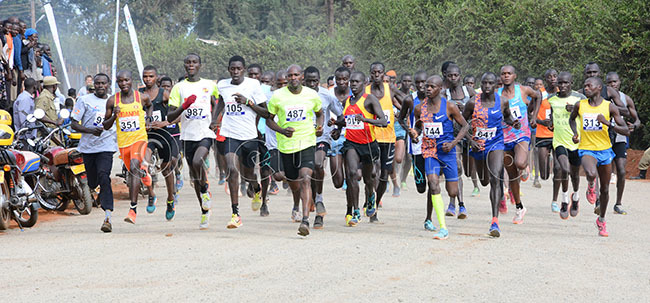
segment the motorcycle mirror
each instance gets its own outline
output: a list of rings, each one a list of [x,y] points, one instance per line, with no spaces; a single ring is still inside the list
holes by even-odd
[[[30,138],[29,139],[28,137],[27,142],[31,147],[34,147],[36,145],[34,141]]]
[[[39,120],[41,119],[45,116],[45,112],[44,110],[39,108],[35,110],[33,115],[34,115],[35,118]]]
[[[32,114],[29,114],[26,118],[27,121],[31,123],[33,123],[37,121],[36,117]]]
[[[65,109],[61,109],[59,113],[60,118],[65,119],[69,118],[70,116],[70,112],[69,110],[64,108]]]
[[[64,134],[68,136],[72,135],[71,134],[71,131],[66,128],[64,128],[63,131]]]

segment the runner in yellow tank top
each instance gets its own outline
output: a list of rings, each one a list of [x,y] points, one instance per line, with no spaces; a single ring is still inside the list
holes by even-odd
[[[144,107],[151,111],[151,101],[147,94],[141,94],[136,91],[132,90],[132,74],[128,71],[120,71],[117,75],[117,83],[120,91],[109,98],[106,104],[106,113],[103,125],[106,130],[110,129],[114,123],[117,123],[117,141],[120,152],[120,156],[124,162],[127,170],[135,176],[142,176],[141,178],[135,177],[130,178],[130,183],[129,194],[131,202],[131,206],[125,221],[131,223],[135,224],[136,214],[137,199],[141,180],[145,186],[151,187],[151,177],[148,173],[145,158],[147,143],[147,125],[145,119]],[[147,113],[151,116],[151,112]]]
[[[403,93],[393,85],[388,83],[383,82],[384,78],[385,68],[384,64],[380,62],[376,62],[370,65],[370,76],[371,84],[365,88],[365,93],[374,95],[379,100],[382,110],[388,121],[387,127],[374,127],[374,133],[380,149],[380,171],[377,189],[377,195],[376,199],[373,194],[365,200],[367,205],[374,205],[375,201],[381,202],[381,199],[386,190],[387,186],[388,176],[393,172],[393,165],[394,151],[396,138],[394,130],[394,123],[400,123],[403,129],[409,129],[405,119],[412,109],[413,100],[411,96]],[[393,110],[393,106],[400,110],[400,115],[396,118]],[[376,211],[370,218],[371,223],[377,221]],[[403,107],[409,110],[402,110]]]
[[[606,229],[605,215],[609,199],[609,184],[611,176],[611,165],[614,155],[608,133],[608,128],[613,128],[615,132],[628,136],[630,132],[620,115],[618,108],[612,103],[602,99],[601,92],[604,85],[600,78],[592,77],[585,80],[584,90],[587,100],[582,100],[575,105],[569,119],[569,123],[574,135],[572,139],[575,143],[579,143],[578,151],[588,182],[587,199],[589,203],[594,204],[598,197],[595,188],[595,180],[597,176],[600,181],[600,215],[596,222],[600,236],[607,237],[608,233]],[[580,132],[578,137],[577,123],[574,119],[580,117]],[[616,125],[610,123],[610,117],[614,118]]]

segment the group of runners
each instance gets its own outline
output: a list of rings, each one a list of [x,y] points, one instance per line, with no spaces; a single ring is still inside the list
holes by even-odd
[[[592,62],[585,67],[585,82],[579,92],[574,90],[573,76],[568,72],[546,71],[541,87],[518,84],[516,69],[510,65],[502,66],[498,74],[486,72],[479,79],[469,76],[462,78],[460,67],[451,61],[443,63],[441,76],[419,71],[413,75],[402,75],[398,84],[395,72],[387,73],[382,62],[371,63],[368,76],[356,69],[354,57],[347,55],[334,73],[334,86],[328,89],[321,86],[320,70],[293,65],[277,73],[262,73],[262,67],[256,64],[248,66],[242,56],[233,56],[228,63],[229,78],[217,82],[200,77],[201,58],[193,52],[184,58],[185,75],[176,84],[168,77],[159,76],[154,66],[143,70],[144,89],[133,90],[131,72],[121,71],[116,75],[119,92],[107,97],[108,75],[94,75],[94,93],[80,98],[73,111],[74,128],[83,134],[79,146],[87,168],[91,188],[100,187],[98,199],[106,214],[101,231],[112,232],[113,200],[110,183],[110,171],[113,153],[117,151],[132,175],[130,187],[131,206],[125,221],[135,224],[137,215],[137,199],[140,182],[151,190],[146,209],[150,214],[156,210],[157,201],[149,171],[152,151],[157,150],[162,160],[162,170],[167,190],[166,219],[173,220],[182,180],[178,162],[185,158],[201,212],[200,229],[208,229],[212,205],[207,163],[210,149],[214,147],[231,202],[232,214],[226,228],[242,227],[239,203],[241,185],[251,200],[251,208],[262,216],[268,216],[268,196],[276,182],[286,182],[293,198],[292,220],[299,223],[298,234],[306,237],[312,228],[323,229],[326,212],[323,191],[327,158],[334,188],[344,188],[347,202],[345,226],[358,226],[364,214],[372,222],[378,222],[378,211],[391,177],[395,178],[395,166],[403,163],[401,182],[412,164],[417,191],[426,197],[425,229],[433,232],[436,240],[450,237],[444,216],[468,217],[462,193],[462,174],[472,178],[475,196],[479,194],[479,183],[489,185],[492,216],[488,235],[500,237],[499,214],[507,213],[506,196],[515,206],[513,224],[522,224],[526,213],[520,194],[520,182],[528,178],[530,153],[536,149],[538,163],[536,169],[542,179],[548,179],[553,168],[553,193],[551,209],[563,219],[577,216],[579,208],[579,166],[583,167],[588,182],[587,201],[596,205],[598,233],[607,236],[605,216],[609,200],[608,187],[614,162],[619,177],[616,211],[623,214],[621,203],[625,177],[625,149],[628,135],[640,124],[632,99],[619,91],[620,80],[614,72],[607,75],[607,85],[601,80],[599,67]],[[445,211],[440,184],[443,179],[450,202]],[[474,90],[474,81],[480,82],[480,90]],[[359,199],[362,184],[364,193],[362,204]],[[562,194],[560,204],[556,200],[561,188]],[[569,199],[569,179],[573,185]],[[437,224],[431,219],[435,209]]]

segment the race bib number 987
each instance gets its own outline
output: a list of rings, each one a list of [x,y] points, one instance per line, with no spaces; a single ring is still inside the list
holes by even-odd
[[[188,119],[197,120],[206,118],[203,108],[193,108],[191,107],[186,110],[186,112],[185,117]]]
[[[95,117],[93,121],[93,126],[97,127],[101,127],[103,126],[102,124],[104,120],[104,114],[102,113],[97,112]]]

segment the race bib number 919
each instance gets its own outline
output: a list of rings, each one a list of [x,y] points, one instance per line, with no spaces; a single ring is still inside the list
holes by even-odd
[[[362,122],[358,120],[357,120],[355,115],[346,115],[345,117],[346,127],[347,129],[356,130],[362,130],[364,127]]]

